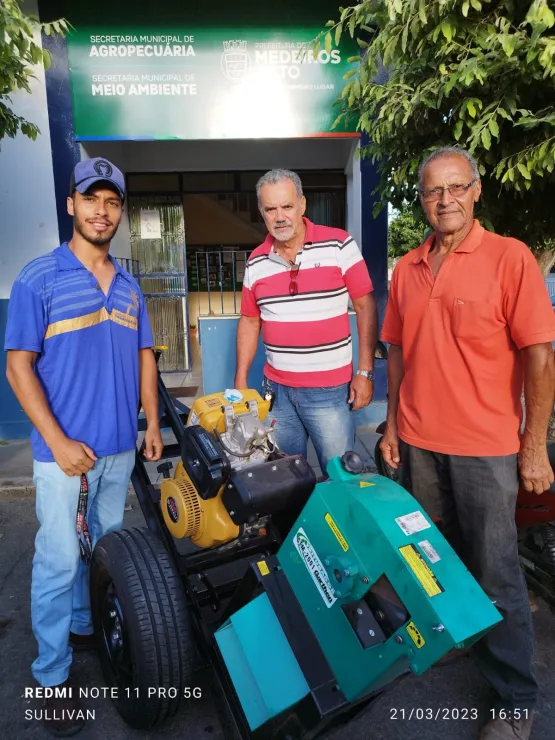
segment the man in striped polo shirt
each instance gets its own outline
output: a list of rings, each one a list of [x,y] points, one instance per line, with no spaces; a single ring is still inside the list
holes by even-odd
[[[259,207],[269,233],[265,241],[253,251],[246,266],[237,339],[237,363],[235,387],[242,390],[248,387],[247,375],[255,355],[261,330],[266,352],[264,385],[276,395],[271,417],[275,420],[275,440],[284,453],[306,455],[308,438],[312,441],[324,476],[330,459],[354,448],[355,430],[352,412],[368,405],[372,399],[374,354],[377,338],[377,312],[372,283],[365,263],[354,239],[343,230],[314,224],[305,217],[306,203],[300,179],[295,172],[279,169],[265,173],[256,186]],[[349,298],[356,312],[359,343],[357,369],[353,375],[352,342],[348,312]]]

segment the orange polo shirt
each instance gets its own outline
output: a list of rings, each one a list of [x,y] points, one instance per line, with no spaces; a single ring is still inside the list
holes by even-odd
[[[555,341],[555,316],[543,277],[530,250],[521,241],[489,233],[475,220],[469,235],[444,261],[435,280],[428,262],[428,255],[434,239],[433,234],[419,247],[401,258],[394,271],[381,337],[384,342],[402,346],[405,373],[400,390],[398,429],[400,438],[411,445],[441,453],[468,456],[503,456],[519,451],[519,432],[522,419],[521,394],[523,375],[519,352],[524,346]]]

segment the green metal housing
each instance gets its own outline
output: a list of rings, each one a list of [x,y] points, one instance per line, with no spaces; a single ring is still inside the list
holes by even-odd
[[[336,457],[329,465],[330,480],[318,485],[278,553],[277,557],[311,625],[344,694],[351,701],[388,683],[408,668],[416,674],[422,674],[452,648],[471,645],[502,618],[500,614],[430,518],[406,490],[387,478],[373,474],[353,475],[345,471]],[[365,649],[343,609],[351,603],[368,600],[381,577],[386,578],[409,614],[409,619],[384,641]]]
[[[350,703],[380,689],[408,670],[420,675],[454,647],[470,646],[500,621],[502,617],[427,514],[406,490],[387,478],[372,474],[354,475],[345,471],[337,457],[328,465],[329,480],[318,485],[276,555],[280,566],[311,628],[337,682],[337,687]],[[251,729],[256,729],[306,696],[310,689],[281,627],[285,615],[276,615],[266,596],[259,596],[238,611],[216,632],[216,639]]]

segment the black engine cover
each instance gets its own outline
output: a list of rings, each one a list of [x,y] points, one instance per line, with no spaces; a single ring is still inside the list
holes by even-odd
[[[199,495],[203,499],[209,499],[215,497],[222,486],[228,478],[231,468],[229,461],[218,439],[213,436],[200,425],[194,425],[186,428],[181,441],[181,454],[183,465]]]
[[[300,509],[306,503],[316,484],[316,474],[301,455],[285,456],[279,459],[232,472],[222,497],[223,502],[234,523],[238,525],[254,521],[261,516],[279,513],[289,509]]]

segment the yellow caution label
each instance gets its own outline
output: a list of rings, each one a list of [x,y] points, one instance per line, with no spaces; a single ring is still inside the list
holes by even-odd
[[[325,516],[325,520],[334,534],[344,552],[348,552],[349,546],[333,519],[328,512]]]
[[[265,561],[261,561],[257,563],[259,570],[262,576],[265,576],[269,574],[269,569],[266,562]]]
[[[365,481],[360,481],[360,487],[362,488],[374,486],[377,484],[371,482]]]
[[[436,576],[426,563],[414,545],[410,544],[399,548],[400,552],[429,597],[436,596],[444,591]]]
[[[221,406],[222,406],[222,399],[218,398],[214,398],[210,399],[206,399],[205,401],[206,405],[210,408],[217,408]]]
[[[409,635],[415,644],[417,648],[421,648],[425,645],[425,641],[423,637],[413,622],[411,622],[407,625],[406,629]]]

